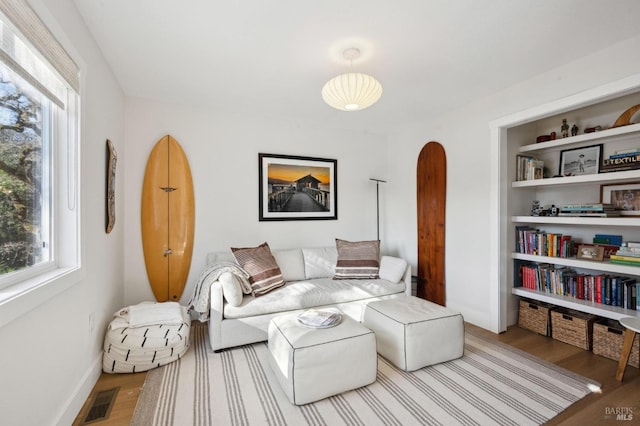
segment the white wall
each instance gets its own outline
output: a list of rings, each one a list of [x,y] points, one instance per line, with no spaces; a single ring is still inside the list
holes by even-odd
[[[117,219],[114,231],[110,234],[105,234],[105,142],[108,137],[114,142],[119,153],[124,152],[124,98],[119,86],[104,61],[71,0],[43,0],[31,2],[46,24],[81,67],[82,90],[81,111],[81,208],[84,279],[65,291],[27,312],[20,318],[0,328],[0,423],[8,425],[26,425],[71,424],[96,381],[101,368],[102,341],[105,327],[111,316],[122,304],[124,298],[122,249],[124,232],[123,207],[123,168],[118,168],[116,199]]]
[[[140,205],[143,177],[148,155],[159,138],[170,133],[182,146],[189,160],[195,188],[196,220],[194,248],[191,269],[181,303],[186,304],[199,275],[205,266],[206,252],[227,250],[231,247],[255,246],[265,241],[273,248],[335,245],[335,237],[351,240],[376,239],[375,208],[375,185],[369,178],[385,178],[387,162],[384,137],[364,133],[327,129],[323,125],[275,118],[232,115],[218,111],[156,102],[134,98],[126,98],[125,236],[125,300],[127,305],[154,299],[147,279],[142,248],[140,226]],[[293,155],[337,159],[338,203],[338,220],[267,222],[258,222],[258,153]]]
[[[490,198],[497,189],[490,185],[490,142],[489,121],[620,79],[640,72],[640,56],[629,52],[637,52],[640,47],[640,37],[636,37],[541,75],[450,113],[437,117],[429,117],[389,137],[389,156],[398,160],[389,163],[389,179],[394,188],[388,194],[386,226],[394,231],[389,234],[388,244],[394,247],[415,266],[417,261],[416,188],[416,159],[424,144],[431,140],[439,141],[445,148],[447,159],[446,275],[447,305],[462,312],[466,320],[485,328],[495,330],[497,311],[496,301],[490,298],[490,289],[499,284],[490,280],[491,270],[499,265],[491,265],[489,242],[493,235],[489,232],[492,222]]]

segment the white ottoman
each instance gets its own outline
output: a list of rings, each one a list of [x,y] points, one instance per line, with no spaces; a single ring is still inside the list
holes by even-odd
[[[416,297],[408,296],[400,298],[371,302],[365,308],[363,323],[366,327],[374,331],[376,336],[378,353],[387,359],[399,368],[409,372],[427,366],[462,357],[464,348],[464,329],[463,318],[461,314],[439,305]]]
[[[323,329],[314,329],[298,324],[297,314],[287,314],[276,317],[270,322],[268,330],[268,345],[270,353],[270,364],[280,384],[291,402],[297,405],[302,405],[373,383],[376,379],[377,369],[377,358],[375,337],[373,332],[347,316],[343,314],[341,323],[335,327]]]

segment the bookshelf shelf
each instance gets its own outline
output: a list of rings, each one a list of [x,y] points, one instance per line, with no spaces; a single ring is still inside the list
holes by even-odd
[[[564,138],[546,142],[524,145],[519,148],[519,153],[534,153],[540,151],[552,149],[569,148],[580,145],[586,142],[610,143],[619,141],[626,138],[631,138],[640,136],[640,123],[631,125],[603,130],[601,131]]]
[[[561,186],[581,184],[606,183],[617,183],[640,180],[640,170],[631,170],[627,171],[594,174],[578,176],[557,177],[533,180],[514,181],[510,184],[514,188],[535,188],[549,186]]]
[[[605,305],[588,301],[573,298],[573,297],[552,294],[518,287],[512,288],[512,294],[530,299],[536,300],[555,305],[588,313],[615,320],[625,317],[633,316],[640,317],[640,311],[626,309],[614,306]]]
[[[607,261],[596,261],[584,260],[573,258],[552,257],[519,253],[513,253],[511,258],[515,259],[531,261],[541,263],[546,263],[583,269],[587,269],[593,271],[597,271],[613,273],[624,275],[640,276],[640,266],[633,266],[617,264],[614,264]]]
[[[591,217],[569,217],[547,216],[512,216],[511,221],[515,223],[546,224],[571,225],[586,226],[605,226],[628,227],[640,227],[640,217],[615,217],[609,218]]]

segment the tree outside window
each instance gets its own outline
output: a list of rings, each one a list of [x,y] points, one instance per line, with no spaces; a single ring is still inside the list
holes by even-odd
[[[48,102],[29,84],[0,63],[0,275],[29,267],[48,259],[48,236],[43,235],[43,230],[48,229],[48,198],[47,178],[48,141],[43,141],[43,123],[43,111],[47,110],[44,104]]]

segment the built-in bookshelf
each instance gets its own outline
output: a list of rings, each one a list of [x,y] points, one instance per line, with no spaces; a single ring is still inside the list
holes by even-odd
[[[501,288],[506,288],[510,294],[588,313],[611,319],[619,319],[626,316],[640,316],[640,311],[521,287],[518,283],[518,265],[523,261],[575,269],[580,274],[609,274],[635,278],[640,282],[640,267],[612,263],[607,260],[599,261],[579,259],[574,256],[566,258],[534,255],[516,252],[516,228],[526,225],[551,233],[571,235],[576,244],[582,243],[591,244],[595,234],[622,235],[625,241],[640,241],[640,216],[588,217],[531,216],[534,199],[546,207],[574,203],[601,203],[601,189],[616,184],[640,184],[640,169],[566,176],[560,174],[563,151],[601,146],[599,161],[621,151],[640,148],[640,113],[631,119],[633,124],[611,128],[616,119],[627,109],[640,103],[640,76],[628,81],[626,89],[622,84],[618,95],[613,88],[607,93],[608,88],[595,92],[593,100],[579,99],[572,105],[573,99],[566,100],[567,109],[558,108],[563,102],[550,105],[548,114],[541,108],[531,110],[532,119],[528,120],[522,115],[512,119],[517,125],[498,123],[499,156],[502,162],[500,180],[503,186],[500,196],[499,216],[504,218],[499,233],[503,249],[499,249]],[[531,156],[544,162],[544,179],[519,180],[518,162],[522,156]],[[563,118],[580,129],[576,135],[562,138],[560,128]],[[517,298],[507,302],[507,325],[515,323],[517,316]],[[556,132],[556,139],[537,143],[538,136]],[[600,131],[584,133],[584,128],[600,126]]]

